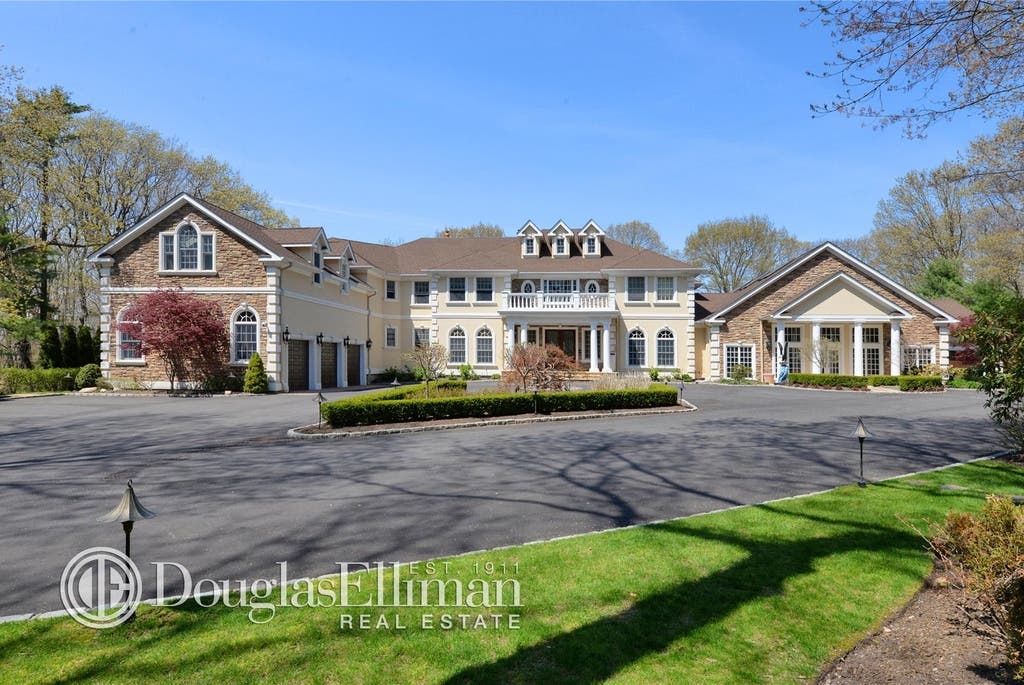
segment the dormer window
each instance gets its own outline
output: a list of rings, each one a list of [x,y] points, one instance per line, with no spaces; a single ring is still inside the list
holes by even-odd
[[[322,257],[320,252],[314,249],[313,258],[313,264],[316,270],[313,276],[313,282],[316,284],[321,284],[322,280]]]
[[[160,240],[161,252],[160,269],[167,272],[174,271],[210,272],[214,270],[214,232],[201,232],[191,223],[181,224],[174,232],[160,234]]]
[[[597,240],[594,236],[590,236],[586,238],[586,252],[589,254],[596,254]]]
[[[535,254],[535,239],[531,237],[527,237],[524,242],[524,254],[531,255]]]
[[[565,238],[561,237],[557,237],[555,240],[555,254],[560,255],[564,255],[566,252],[566,242]]]

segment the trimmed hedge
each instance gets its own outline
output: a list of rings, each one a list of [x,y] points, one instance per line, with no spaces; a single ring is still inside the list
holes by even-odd
[[[371,402],[422,398],[424,387],[423,382],[414,385],[385,390],[360,396],[350,401],[364,401]],[[464,393],[467,388],[467,381],[459,379],[445,379],[431,382],[430,391],[460,391]]]
[[[24,369],[18,368],[0,368],[0,394],[8,394],[46,392],[56,392],[74,389],[74,383],[80,369],[75,368]],[[70,383],[65,379],[69,373],[72,379]]]
[[[676,405],[677,401],[677,389],[665,386],[654,386],[646,390],[613,390],[570,392],[525,393],[422,399],[405,399],[357,398],[322,404],[322,415],[325,421],[333,427],[421,421],[456,418],[479,418],[534,413],[535,409],[541,413],[568,411],[645,408]]]
[[[983,388],[982,383],[978,381],[968,380],[961,378],[955,378],[948,383],[948,387],[955,388],[979,390]]]
[[[827,388],[852,388],[856,389],[867,388],[868,384],[868,377],[828,374],[793,373],[789,377],[790,383],[794,385]]]
[[[898,386],[898,376],[884,375],[872,375],[868,377],[868,384],[871,386]]]
[[[899,387],[901,391],[928,391],[943,390],[942,378],[938,376],[899,376]]]

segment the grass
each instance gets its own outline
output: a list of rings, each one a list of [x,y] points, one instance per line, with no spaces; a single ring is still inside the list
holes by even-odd
[[[391,609],[286,608],[264,625],[249,624],[244,608],[142,607],[134,624],[96,632],[64,618],[0,625],[0,681],[21,683],[62,682],[90,679],[116,683],[155,679],[164,682],[269,682],[578,683],[608,679],[626,683],[675,682],[800,682],[813,679],[825,664],[852,646],[915,593],[932,566],[923,541],[909,526],[938,520],[950,509],[977,510],[988,492],[1024,493],[1024,469],[1000,462],[979,462],[909,478],[878,483],[864,489],[845,487],[824,494],[634,528],[453,558],[449,577],[474,578],[473,563],[518,564],[522,595],[520,630],[421,630],[417,618],[436,609],[400,609],[407,630],[339,630],[342,611],[391,615]],[[942,490],[942,484],[956,484],[969,489]]]

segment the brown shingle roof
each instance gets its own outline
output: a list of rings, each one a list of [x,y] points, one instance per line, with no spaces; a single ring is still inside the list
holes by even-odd
[[[323,229],[319,227],[297,227],[295,228],[281,228],[275,229],[263,228],[264,233],[270,236],[282,245],[290,244],[305,245],[309,245],[314,242]]]
[[[958,301],[950,298],[933,298],[931,301],[934,305],[948,314],[962,322],[973,315],[973,311]]]

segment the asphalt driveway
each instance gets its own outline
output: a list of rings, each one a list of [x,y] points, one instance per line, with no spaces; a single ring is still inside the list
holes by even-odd
[[[54,397],[0,401],[0,615],[59,609],[58,580],[65,563],[83,547],[123,545],[120,526],[94,522],[117,502],[127,478],[133,478],[140,499],[160,517],[136,524],[132,554],[141,567],[153,560],[182,562],[194,575],[225,579],[276,577],[278,561],[288,561],[290,577],[331,572],[338,561],[413,560],[655,520],[820,490],[857,480],[856,440],[847,437],[860,415],[877,438],[868,441],[865,458],[869,481],[983,456],[1000,448],[979,393],[965,392],[917,395],[804,391],[774,387],[687,386],[686,396],[701,409],[688,414],[541,424],[400,435],[321,443],[284,439],[284,429],[316,419],[311,394],[264,397],[176,398]]]

